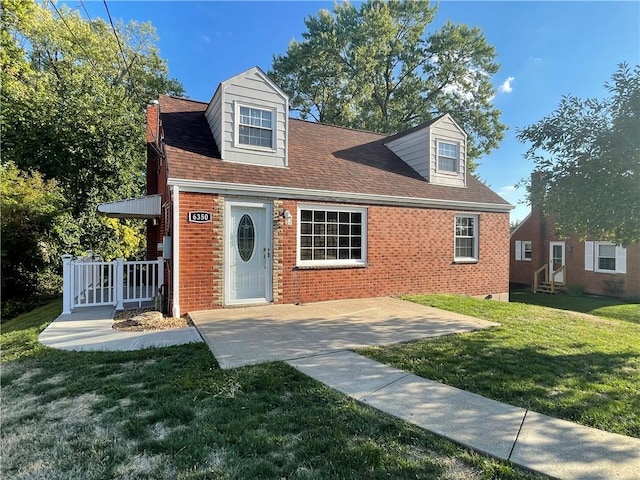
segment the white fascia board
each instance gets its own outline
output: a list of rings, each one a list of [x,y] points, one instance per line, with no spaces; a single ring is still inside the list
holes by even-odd
[[[302,200],[325,201],[382,205],[474,211],[507,213],[515,207],[509,204],[499,204],[412,197],[392,196],[373,194],[318,190],[289,187],[242,184],[237,184],[221,182],[168,178],[168,184],[172,186],[179,186],[181,191],[188,192],[239,195],[255,197],[280,198],[286,198]]]

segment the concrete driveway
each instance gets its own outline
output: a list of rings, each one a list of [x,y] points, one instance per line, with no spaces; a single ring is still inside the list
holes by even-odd
[[[379,346],[456,333],[466,332],[497,325],[498,324],[393,298],[374,298],[326,302],[301,305],[272,305],[191,312],[190,316],[222,368],[231,368],[271,361],[297,359],[332,352],[369,346]]]

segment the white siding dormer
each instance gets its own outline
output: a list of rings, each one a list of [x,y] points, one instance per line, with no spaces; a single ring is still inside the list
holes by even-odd
[[[448,113],[431,121],[418,126],[406,132],[393,136],[385,145],[430,183],[451,186],[466,187],[467,135]]]
[[[205,114],[223,161],[275,167],[288,167],[288,96],[272,82],[262,70],[256,66],[221,83],[206,110]]]
[[[430,182],[450,186],[466,187],[466,161],[467,135],[448,113],[430,125],[430,133],[431,141],[429,146]]]

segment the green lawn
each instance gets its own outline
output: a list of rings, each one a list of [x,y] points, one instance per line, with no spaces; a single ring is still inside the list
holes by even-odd
[[[131,352],[105,353],[61,352],[39,345],[37,335],[61,310],[58,302],[2,324],[2,459],[0,470],[2,478],[95,479],[416,479],[527,479],[542,478],[472,452],[411,425],[360,404],[312,380],[282,362],[222,371],[204,344]]]
[[[466,334],[443,337],[388,347],[364,349],[360,352],[374,359],[421,376],[517,406],[620,434],[640,437],[640,325],[626,320],[638,315],[640,306],[621,307],[623,320],[592,316],[526,304],[489,301],[455,296],[436,295],[406,297],[412,301],[500,323],[499,327]],[[606,312],[610,306],[597,309]]]
[[[584,295],[584,296],[555,295],[535,294],[530,292],[520,291],[510,293],[510,301],[513,302],[544,306],[559,309],[585,313],[603,317],[611,318],[633,322],[640,323],[640,304],[636,303],[630,303],[620,300],[610,298]]]

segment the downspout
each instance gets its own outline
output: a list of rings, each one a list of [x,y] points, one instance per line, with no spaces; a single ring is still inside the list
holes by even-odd
[[[179,187],[176,185],[171,186],[172,196],[172,204],[173,208],[172,215],[172,229],[173,233],[172,248],[172,256],[173,260],[172,277],[173,294],[172,303],[172,317],[180,317],[179,295],[180,283],[179,285],[180,259],[179,255],[180,251],[180,245],[179,240],[180,236],[179,227],[180,220],[179,199]]]

